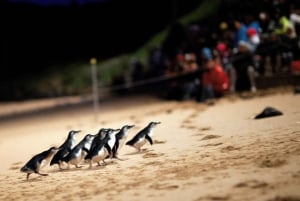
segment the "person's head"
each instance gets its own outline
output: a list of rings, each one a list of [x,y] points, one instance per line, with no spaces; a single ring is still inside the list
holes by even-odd
[[[219,53],[222,55],[227,51],[227,47],[225,43],[221,42],[219,42],[216,47],[216,49],[218,52]]]
[[[233,21],[233,26],[234,24],[235,29],[239,30],[240,29],[242,25],[242,21],[241,17],[237,16]]]
[[[279,8],[275,8],[274,12],[274,16],[275,20],[279,20],[282,15],[282,13],[280,9]]]
[[[215,66],[215,61],[212,57],[211,59],[207,59],[205,63],[205,68],[210,69],[214,68]]]
[[[204,60],[207,60],[212,58],[213,56],[212,52],[211,52],[210,48],[206,47],[204,47],[203,49],[202,47],[201,55]]]

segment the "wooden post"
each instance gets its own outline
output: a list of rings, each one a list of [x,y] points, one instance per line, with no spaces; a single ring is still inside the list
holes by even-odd
[[[99,121],[98,120],[98,116],[99,100],[98,87],[97,70],[97,60],[96,58],[92,58],[90,59],[91,69],[92,86],[93,90],[93,105],[95,122]]]

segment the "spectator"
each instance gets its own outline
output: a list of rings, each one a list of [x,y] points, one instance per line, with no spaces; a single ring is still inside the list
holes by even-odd
[[[233,64],[235,72],[231,80],[234,83],[232,83],[235,88],[233,91],[237,90],[238,91],[251,90],[251,92],[256,92],[255,75],[255,73],[253,61],[253,55],[250,50],[249,45],[248,43],[244,41],[240,41],[239,44],[238,48],[238,52],[235,56],[234,54]]]
[[[247,28],[244,23],[242,23],[241,19],[237,18],[235,19],[234,20],[234,26],[236,30],[235,42],[234,47],[237,48],[240,41],[248,41],[247,32]]]
[[[229,87],[229,81],[228,76],[219,63],[216,62],[213,57],[208,48],[204,48],[203,51],[203,55],[205,56],[204,67],[204,71],[202,77],[202,89],[201,94],[199,98],[199,101],[205,101],[211,99],[217,98],[223,96],[226,91],[228,91]]]

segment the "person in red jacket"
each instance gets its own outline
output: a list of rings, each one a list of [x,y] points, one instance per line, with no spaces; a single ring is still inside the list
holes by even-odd
[[[220,97],[224,95],[224,93],[228,91],[229,87],[229,78],[227,74],[223,69],[219,63],[215,61],[216,60],[212,57],[210,58],[206,58],[204,64],[204,71],[202,75],[202,91],[201,100],[204,101],[208,99],[211,99]]]

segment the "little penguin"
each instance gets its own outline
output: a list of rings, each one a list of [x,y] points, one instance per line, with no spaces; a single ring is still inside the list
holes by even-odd
[[[75,137],[77,133],[81,132],[80,130],[76,131],[75,130],[71,130],[69,133],[67,138],[63,144],[59,147],[59,151],[55,154],[50,163],[50,167],[51,166],[55,164],[58,164],[60,170],[62,169],[61,164],[62,166],[62,159],[72,150],[75,145],[75,141],[76,139]]]
[[[92,143],[94,139],[97,135],[97,134],[95,135],[91,135],[91,137],[92,139],[86,142],[83,147],[81,154],[81,159],[84,159],[89,152],[91,148],[92,144]]]
[[[122,127],[120,131],[116,134],[116,142],[112,150],[113,158],[116,158],[121,160],[122,159],[118,158],[118,154],[120,149],[121,149],[125,142],[127,138],[129,132],[128,131],[136,125],[126,125]]]
[[[85,158],[86,161],[87,159],[90,163],[90,167],[88,168],[92,168],[92,163],[94,162],[98,163],[99,166],[101,166],[100,160],[101,162],[101,159],[104,163],[105,164],[104,160],[111,152],[110,148],[109,146],[105,146],[110,139],[111,135],[113,135],[113,131],[109,129],[104,138],[105,139],[100,139],[96,140],[93,147]]]
[[[108,145],[110,150],[109,157],[112,158],[113,156],[112,152],[114,145],[115,147],[116,139],[116,132],[120,131],[120,129],[108,129],[109,134],[110,132],[110,137],[107,143],[106,142],[107,147]]]
[[[162,122],[150,122],[145,128],[140,131],[130,140],[126,142],[126,145],[132,146],[132,147],[136,148],[139,153],[141,151],[141,147],[147,142],[147,139],[152,146],[153,143],[152,138],[153,134],[153,130],[156,126],[157,125],[161,123]]]
[[[68,165],[68,169],[70,168],[70,164],[73,165],[75,165],[76,168],[80,168],[81,166],[77,165],[81,162],[82,158],[82,154],[83,148],[84,150],[86,145],[87,147],[87,144],[91,144],[94,137],[93,135],[89,134],[87,134],[70,152],[67,156],[62,159],[62,161],[66,162]]]
[[[100,141],[104,139],[108,130],[109,129],[101,128],[98,132],[93,139],[90,150],[94,149],[95,145]]]
[[[27,173],[27,177],[26,178],[28,181],[30,174],[34,173],[38,174],[42,176],[46,176],[49,174],[44,174],[40,173],[41,168],[42,168],[49,164],[50,161],[54,155],[59,149],[56,147],[52,147],[47,150],[40,153],[32,157],[20,170],[22,172]]]

